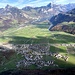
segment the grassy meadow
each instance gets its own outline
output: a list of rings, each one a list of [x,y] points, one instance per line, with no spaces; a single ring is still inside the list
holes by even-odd
[[[75,43],[75,35],[70,34],[68,33],[57,31],[49,31],[48,29],[49,25],[47,24],[39,24],[37,25],[31,25],[23,27],[16,28],[18,27],[11,28],[7,30],[0,34],[1,35],[0,38],[0,42],[3,42],[17,44],[17,43],[20,44],[29,44],[34,43],[32,44],[43,43],[55,43],[53,44],[58,43],[67,43],[67,44],[71,43]]]

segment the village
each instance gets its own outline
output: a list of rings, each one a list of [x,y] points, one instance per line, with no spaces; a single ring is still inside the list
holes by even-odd
[[[52,43],[51,45],[49,44],[18,44],[16,45],[10,45],[13,47],[10,47],[10,49],[6,47],[2,47],[1,45],[0,50],[1,51],[13,50],[12,49],[16,52],[17,52],[17,56],[19,54],[21,54],[24,59],[20,60],[17,62],[16,63],[16,67],[19,68],[22,66],[26,68],[27,67],[31,65],[36,65],[38,69],[39,68],[40,69],[45,66],[48,67],[46,66],[59,67],[58,64],[56,64],[54,59],[49,59],[47,60],[44,58],[48,56],[49,58],[53,57],[59,59],[61,58],[62,60],[67,61],[68,61],[69,58],[66,54],[66,56],[56,52],[57,53],[50,52],[50,46],[52,46]],[[56,47],[58,45],[57,43]]]
[[[21,53],[25,59],[18,62],[16,66],[19,67],[23,65],[26,67],[30,65],[35,65],[39,68],[42,68],[44,66],[51,66],[49,65],[57,66],[56,64],[54,65],[54,60],[45,61],[43,58],[44,55],[50,55],[48,56],[52,55],[49,53],[49,46],[48,45],[44,46],[45,45],[41,45],[37,44],[39,45],[25,45],[21,46],[21,49],[20,46],[16,47],[16,49],[15,49],[19,55],[19,53]]]
[[[25,59],[18,62],[17,61],[17,65],[15,66],[19,67],[23,65],[24,67],[28,67],[30,65],[35,65],[39,68],[41,68],[45,66],[52,66],[59,67],[56,63],[55,65],[55,60],[52,59],[48,60],[44,60],[44,56],[54,57],[58,59],[62,58],[64,61],[68,61],[68,58],[70,57],[62,55],[58,53],[54,53],[50,52],[49,48],[50,50],[50,44],[25,44],[23,45],[16,45],[15,50],[15,52],[16,50],[18,55],[19,53],[22,54],[22,55],[24,58]]]

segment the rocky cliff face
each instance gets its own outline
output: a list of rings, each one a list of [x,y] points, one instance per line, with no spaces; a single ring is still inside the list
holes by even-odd
[[[65,13],[66,14],[60,13],[57,15],[52,17],[50,20],[53,25],[56,25],[63,22],[68,22],[72,21],[75,22],[75,16],[73,14],[69,14]]]
[[[66,11],[70,10],[75,7],[75,5],[73,4],[69,4],[69,8],[68,5],[59,5],[50,3],[46,6],[36,7],[35,8],[28,6],[21,9],[16,8],[18,7],[13,7],[9,5],[8,5],[4,8],[0,8],[0,24],[6,25],[11,24],[20,23],[18,24],[23,23],[21,24],[26,23],[32,23],[46,20],[50,18],[54,15],[56,15],[62,12],[66,12]]]
[[[52,17],[50,20],[50,21],[53,24],[53,26],[51,30],[59,30],[59,31],[65,31],[65,32],[69,32],[69,33],[75,34],[75,9],[70,10],[70,11],[64,14],[63,13],[60,13],[58,15]],[[66,24],[63,24],[63,22],[66,22]],[[72,23],[70,23],[71,21]],[[70,23],[70,24],[69,23]]]

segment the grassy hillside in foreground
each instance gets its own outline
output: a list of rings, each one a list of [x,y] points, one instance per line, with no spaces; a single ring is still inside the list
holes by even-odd
[[[53,60],[55,65],[56,63],[58,66],[51,65],[49,66],[44,66],[41,68],[39,68],[39,69],[44,69],[42,70],[47,69],[53,69],[64,68],[68,68],[75,67],[75,59],[74,61],[75,57],[75,54],[74,52],[74,54],[68,54],[67,51],[67,47],[63,46],[56,46],[58,47],[54,46],[50,46],[50,50],[48,50],[52,53],[59,53],[64,56],[68,55],[66,56],[70,57],[68,59],[68,61],[66,61],[61,58],[57,59],[56,57],[47,55],[43,55],[43,60],[45,61],[49,61]],[[11,49],[10,51],[6,51],[4,52],[0,51],[0,72],[13,69],[17,69],[18,71],[18,69],[22,70],[27,69],[33,70],[38,69],[38,68],[37,68],[38,67],[34,64],[24,67],[26,66],[22,65],[21,66],[17,68],[16,64],[17,66],[17,62],[19,62],[26,59],[25,58],[22,54],[20,54],[16,53],[18,52],[14,52],[14,50],[12,51]],[[42,60],[41,58],[40,62]],[[75,49],[74,51],[75,52]]]
[[[45,24],[47,25],[43,24],[39,24],[37,25],[31,25],[21,28],[23,27],[17,28],[19,29],[15,28],[12,28],[8,30],[3,32],[2,34],[1,32],[0,41],[1,42],[11,43],[18,44],[16,43],[21,44],[29,44],[34,43],[32,44],[41,43],[75,43],[75,35],[69,34],[64,32],[56,31],[49,31],[48,29],[49,25]]]

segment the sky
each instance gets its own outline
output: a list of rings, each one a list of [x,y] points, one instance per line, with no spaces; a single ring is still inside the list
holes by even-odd
[[[22,8],[26,6],[30,6],[35,7],[45,6],[51,2],[57,3],[58,4],[62,4],[75,3],[75,0],[0,0],[0,8],[4,8],[7,4],[13,6],[20,8]]]

